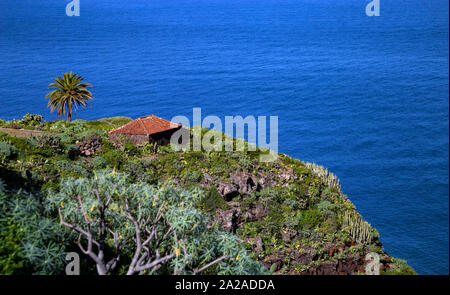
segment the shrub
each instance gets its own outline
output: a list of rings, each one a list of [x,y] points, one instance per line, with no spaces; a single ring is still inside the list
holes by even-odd
[[[325,200],[325,201],[320,202],[317,206],[317,208],[322,215],[327,216],[335,216],[337,207],[335,204],[330,203],[330,202]]]
[[[63,134],[59,135],[60,138],[62,143],[67,145],[68,144],[75,144],[78,139],[79,139],[77,135],[72,133],[61,133]]]
[[[93,129],[101,131],[108,131],[112,129],[114,129],[114,127],[107,123],[99,121],[87,121],[86,123],[86,127],[89,129],[93,130]]]
[[[87,170],[80,166],[71,163],[66,161],[58,161],[54,163],[55,165],[61,173],[61,175],[65,176],[72,175],[88,177],[90,176],[90,174]]]
[[[182,178],[189,182],[192,182],[197,183],[203,178],[202,173],[201,175],[198,171],[194,171],[186,170],[181,174]]]
[[[22,236],[16,224],[14,224],[12,220],[8,219],[7,221],[4,221],[0,228],[0,240],[2,241],[0,244],[0,275],[11,275],[19,272],[23,265],[21,254],[21,242]]]
[[[6,141],[9,137],[9,135],[7,133],[3,132],[0,131],[0,141]]]
[[[149,183],[156,183],[159,181],[158,180],[152,172],[154,170],[149,170],[145,167],[144,162],[137,160],[133,160],[135,161],[130,161],[125,163],[123,166],[123,171],[129,175],[131,180],[133,181],[137,181]]]
[[[297,210],[304,210],[308,208],[309,198],[308,200],[307,193],[308,187],[302,183],[293,183],[295,184],[288,185],[283,191],[283,195],[288,199],[295,200],[288,205],[293,205],[292,209]]]
[[[60,193],[48,195],[48,210],[59,212],[63,225],[81,234],[83,244],[92,237],[95,241],[93,248],[84,251],[94,258],[99,273],[105,273],[191,274],[200,273],[207,274],[267,274],[267,270],[259,263],[253,260],[234,235],[220,231],[217,227],[208,228],[209,219],[194,207],[201,198],[201,191],[197,189],[187,191],[179,189],[168,183],[155,188],[145,184],[129,184],[127,174],[96,172],[94,178],[72,179],[63,180]],[[94,245],[104,245],[104,249]]]
[[[124,146],[126,153],[130,156],[139,156],[141,154],[141,150],[137,148],[137,147],[130,143],[126,143]]]
[[[146,171],[141,162],[137,161],[133,161],[127,162],[123,165],[123,171],[129,175],[131,180],[135,181],[136,180],[142,175],[145,174]]]
[[[37,137],[36,140],[36,146],[41,149],[47,149],[54,153],[60,153],[63,149],[63,145],[62,145],[60,137],[47,133],[43,133],[43,134]]]
[[[217,190],[214,186],[211,186],[206,192],[204,196],[198,204],[198,207],[203,211],[213,213],[219,208],[224,210],[229,209],[230,206],[228,205],[220,195]]]
[[[0,141],[0,159],[1,161],[10,160],[14,158],[18,155],[18,149],[13,146],[7,143],[2,141],[1,143]]]
[[[114,150],[110,150],[104,151],[102,150],[101,156],[104,158],[111,167],[116,168],[120,167],[121,164],[123,159],[121,154],[118,151]]]
[[[4,123],[0,126],[4,126],[9,128],[18,129],[22,129],[20,128],[27,129],[40,129],[42,125],[43,120],[43,116],[35,114],[26,114],[21,120],[14,119],[11,121],[7,122],[3,121]]]
[[[80,150],[78,145],[74,144],[68,144],[70,145],[66,145],[67,155],[67,157],[71,160],[75,160],[80,154]]]
[[[106,167],[108,164],[108,162],[103,158],[99,156],[97,156],[93,158],[92,163],[94,165],[95,169],[101,169],[106,168]]]
[[[24,273],[33,274],[62,274],[64,270],[64,255],[67,243],[73,239],[63,232],[57,222],[45,213],[44,208],[41,204],[42,200],[38,196],[31,194],[27,194],[20,191],[16,193],[10,192],[0,191],[0,241],[0,272],[3,274],[20,274]]]
[[[315,209],[310,209],[312,210],[301,211],[299,212],[298,221],[298,227],[302,229],[312,229],[316,227],[323,221],[323,217],[319,210]]]
[[[379,273],[382,275],[417,275],[417,274],[413,268],[408,265],[406,261],[401,259],[391,258],[391,262],[396,266],[382,271]]]
[[[13,136],[9,136],[7,141],[19,150],[23,151],[25,153],[34,153],[36,148],[32,138],[26,138]]]
[[[23,118],[21,121],[22,124],[28,127],[34,127],[42,124],[44,118],[42,115],[34,114],[29,114],[27,113]]]

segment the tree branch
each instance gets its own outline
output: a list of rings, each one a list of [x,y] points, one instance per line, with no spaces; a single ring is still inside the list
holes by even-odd
[[[199,269],[194,269],[193,274],[195,275],[212,266],[218,263],[223,260],[228,259],[228,258],[225,254],[217,259],[207,264]]]

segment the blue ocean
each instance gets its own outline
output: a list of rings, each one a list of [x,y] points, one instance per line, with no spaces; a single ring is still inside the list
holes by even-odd
[[[69,0],[1,0],[0,7],[0,118],[9,120],[30,113],[44,114],[46,120],[57,119],[46,107],[47,85],[58,75],[69,70],[78,73],[94,86],[92,91],[96,99],[85,112],[77,112],[74,118],[91,119],[115,116],[137,117],[151,113],[169,119],[179,114],[192,118],[193,107],[201,107],[203,115],[232,116],[279,116],[279,151],[297,158],[326,166],[340,178],[343,189],[367,221],[379,230],[385,250],[391,255],[404,259],[420,274],[449,274],[449,3],[445,0],[380,0],[380,17],[367,17],[365,11],[368,0],[89,0],[80,0],[80,16],[68,17],[65,10]]]

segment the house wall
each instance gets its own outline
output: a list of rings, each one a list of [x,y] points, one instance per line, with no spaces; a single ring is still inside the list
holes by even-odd
[[[134,145],[139,145],[149,141],[149,140],[147,135],[139,135],[119,134],[109,134],[109,141],[115,144],[125,144],[130,143]]]
[[[159,145],[168,145],[170,142],[171,137],[173,134],[174,133],[180,129],[181,128],[176,128],[178,129],[173,129],[166,131],[150,135],[149,140],[150,143],[156,142]]]
[[[170,143],[170,139],[173,134],[174,133],[182,127],[170,130],[150,135],[151,136],[144,135],[140,135],[118,134],[109,134],[109,138],[110,142],[117,144],[123,144],[130,143],[134,145],[140,145],[146,142],[152,143],[156,143],[159,145],[167,145]],[[187,136],[189,136],[189,130],[187,130]]]

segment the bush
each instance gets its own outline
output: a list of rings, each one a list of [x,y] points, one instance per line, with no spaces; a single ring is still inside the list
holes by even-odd
[[[93,130],[94,129],[100,131],[108,131],[114,128],[114,127],[107,123],[99,121],[87,121],[86,123],[86,127],[89,129]]]
[[[391,262],[396,266],[380,272],[381,275],[417,275],[417,274],[413,268],[408,265],[406,261],[401,259],[391,258]]]
[[[17,225],[13,223],[13,220],[9,219],[3,223],[5,224],[1,224],[0,231],[0,240],[2,241],[0,244],[0,275],[11,275],[19,272],[23,265],[21,254],[21,242],[22,236]]]
[[[137,156],[141,155],[141,150],[137,148],[137,147],[130,143],[128,143],[124,145],[124,146],[126,153],[130,156]]]
[[[26,138],[13,136],[9,136],[7,141],[19,150],[25,153],[34,153],[35,151],[35,144],[33,140],[33,138]]]
[[[158,180],[152,172],[154,170],[147,170],[146,166],[144,162],[137,160],[133,160],[135,161],[126,162],[123,166],[123,171],[129,175],[130,176],[130,180],[135,181],[143,182],[153,184],[151,183],[156,183],[159,181]]]
[[[63,145],[62,145],[60,137],[47,133],[43,133],[43,134],[37,137],[36,140],[36,146],[41,149],[46,149],[54,153],[60,153],[63,149]]]
[[[220,195],[217,190],[214,186],[211,186],[198,204],[198,206],[201,210],[209,213],[213,213],[218,209],[222,209],[224,210],[229,209],[230,206],[228,205]]]
[[[59,135],[60,138],[62,143],[67,145],[68,144],[75,144],[79,138],[76,134],[70,133],[61,133],[63,134]]]
[[[78,145],[74,144],[69,144],[71,145],[66,145],[67,155],[67,157],[71,160],[75,160],[80,154],[80,149]]]
[[[101,145],[102,143],[102,138],[98,134],[92,133],[90,134],[89,134],[84,137],[83,136],[82,142],[88,144],[92,145],[95,144]]]
[[[0,142],[0,161],[10,160],[14,158],[18,155],[18,149],[11,145],[5,142]]]
[[[34,127],[42,124],[44,118],[42,115],[34,114],[29,114],[27,113],[23,118],[21,121],[22,124],[28,127]]]
[[[337,205],[333,204],[326,200],[321,202],[317,205],[317,208],[321,214],[328,217],[331,216],[335,216],[336,214]]]
[[[15,129],[41,129],[43,120],[43,116],[35,114],[26,114],[21,120],[14,119],[8,122],[3,121],[3,124],[0,124],[0,126],[2,126]]]
[[[182,178],[189,182],[197,183],[200,182],[203,177],[202,174],[197,171],[193,170],[195,171],[188,170],[184,170],[182,174],[181,175]]]
[[[62,231],[57,220],[52,218],[45,213],[44,208],[41,204],[42,200],[38,196],[21,192],[5,192],[3,189],[0,193],[0,241],[0,270],[1,274],[60,274],[64,273],[64,256],[66,245],[74,239]]]
[[[298,227],[302,229],[312,229],[319,225],[323,221],[323,217],[319,210],[315,209],[311,209],[313,210],[300,211],[299,213],[298,220]]]
[[[71,163],[66,161],[58,161],[54,163],[55,165],[61,173],[62,176],[81,176],[88,177],[91,175],[90,174],[87,170],[80,166]]]
[[[235,236],[221,231],[216,227],[208,227],[209,219],[194,207],[202,197],[200,189],[181,190],[168,183],[153,187],[142,183],[136,184],[128,183],[128,174],[96,172],[94,178],[68,179],[62,181],[60,193],[48,195],[48,210],[60,212],[64,225],[78,232],[89,231],[95,239],[109,248],[103,252],[110,257],[101,257],[96,263],[100,273],[110,273],[187,274],[194,274],[204,265],[203,274],[268,274],[267,270],[260,263],[253,260]],[[106,265],[105,261],[114,260],[121,254],[119,265]],[[98,257],[98,250],[96,245],[90,253],[91,257]],[[135,264],[131,259],[132,256],[138,257],[140,262]],[[139,243],[148,239],[145,250]],[[97,227],[102,223],[107,227],[100,231]],[[89,227],[86,223],[85,213],[89,216]],[[83,231],[75,229],[74,224],[81,227]],[[153,267],[146,267],[153,261]],[[84,243],[87,236],[82,234]],[[114,252],[113,245],[118,247]]]
[[[110,166],[114,168],[119,168],[122,162],[122,155],[117,151],[113,150],[109,150],[105,152],[102,151],[101,156],[105,159]]]
[[[92,163],[94,165],[95,169],[101,169],[106,168],[106,167],[108,164],[108,162],[103,158],[99,156],[95,156],[97,157],[93,158]]]

